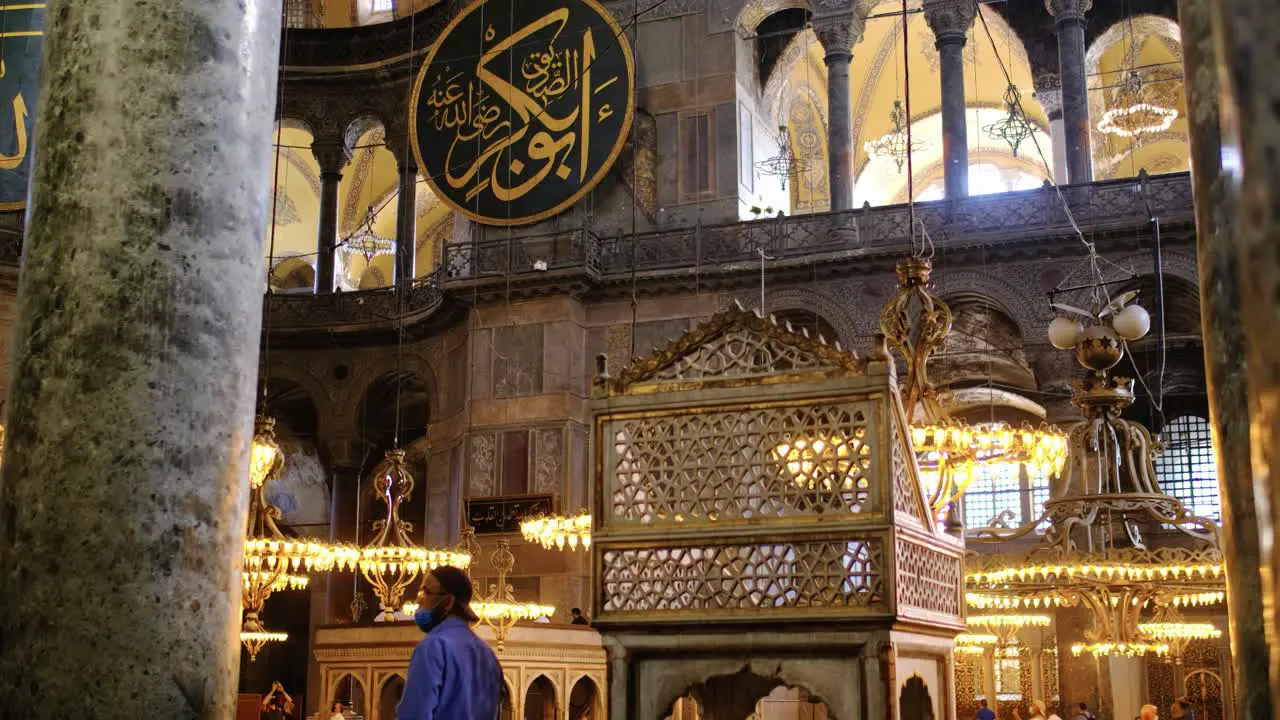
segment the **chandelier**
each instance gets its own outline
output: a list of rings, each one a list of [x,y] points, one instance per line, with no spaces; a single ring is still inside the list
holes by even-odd
[[[1141,338],[1149,327],[1149,315],[1139,306],[1129,304],[1136,292],[1112,300],[1095,284],[1096,308],[1087,312],[1055,301],[1054,308],[1087,319],[1089,327],[1074,317],[1059,317],[1050,325],[1050,341],[1055,347],[1072,350],[1088,374],[1073,384],[1073,401],[1084,417],[1069,429],[1066,474],[1045,503],[1043,515],[1017,529],[981,528],[970,536],[970,542],[1004,542],[1025,536],[1046,520],[1049,524],[1039,542],[1026,556],[972,555],[966,575],[970,601],[975,605],[1024,607],[1037,601],[1056,607],[1085,607],[1094,620],[1083,641],[1072,646],[1073,654],[1133,656],[1170,653],[1171,642],[1204,630],[1169,618],[1174,607],[1212,603],[1222,597],[1224,575],[1217,528],[1211,520],[1191,515],[1179,500],[1160,491],[1152,461],[1161,450],[1144,427],[1120,416],[1134,402],[1133,380],[1108,373],[1124,356],[1127,341]],[[1142,531],[1145,526],[1166,527],[1183,534],[1185,542],[1158,548],[1148,548]]]
[[[881,312],[880,325],[889,347],[898,351],[906,360],[907,370],[903,393],[904,408],[910,421],[912,441],[922,479],[929,491],[929,501],[934,512],[940,513],[962,497],[978,466],[993,467],[999,464],[1028,465],[1040,471],[1055,474],[1061,471],[1066,460],[1066,437],[1050,426],[1015,428],[1000,422],[970,425],[949,416],[928,376],[928,362],[932,354],[942,346],[951,328],[953,316],[947,304],[932,291],[931,262],[927,257],[913,256],[900,261],[897,266],[898,289]],[[918,415],[923,416],[924,422],[913,422]]]
[[[546,549],[564,550],[567,545],[571,551],[580,548],[589,549],[591,544],[592,515],[584,510],[573,516],[542,515],[522,521],[520,527],[523,538],[530,542],[536,542]]]
[[[1174,108],[1159,105],[1147,100],[1146,86],[1138,70],[1131,69],[1126,79],[1121,85],[1116,95],[1117,107],[1111,108],[1104,112],[1096,126],[1100,132],[1126,138],[1161,132],[1169,129],[1178,116],[1178,111]]]
[[[890,113],[890,119],[893,129],[877,140],[864,142],[864,149],[871,158],[886,158],[894,161],[900,174],[909,154],[919,152],[927,147],[927,143],[922,140],[914,138],[908,144],[906,129],[906,117],[901,100],[895,100],[893,108]]]
[[[362,574],[374,589],[381,603],[382,619],[386,621],[394,620],[396,611],[403,605],[405,589],[420,575],[438,566],[447,565],[465,569],[470,565],[471,557],[459,551],[422,548],[411,540],[412,524],[400,518],[400,506],[410,498],[415,482],[407,467],[404,450],[399,449],[387,450],[384,461],[374,470],[373,487],[375,494],[387,507],[386,517],[374,523],[374,538],[360,549],[357,564]]]
[[[283,456],[274,432],[275,420],[258,416],[250,456],[250,506],[244,541],[242,576],[242,603],[245,615],[242,626],[241,640],[253,661],[265,643],[287,640],[287,634],[269,631],[263,627],[260,617],[266,599],[274,592],[306,587],[308,580],[304,573],[319,570],[329,570],[343,557],[329,546],[304,540],[287,539],[275,523],[281,516],[280,510],[267,499],[266,488],[283,467]]]
[[[784,125],[779,127],[779,132],[777,141],[779,152],[776,156],[762,160],[756,163],[757,172],[763,175],[779,177],[782,190],[786,189],[788,180],[796,178],[807,171],[807,162],[797,157],[793,148],[788,127]]]
[[[511,630],[518,621],[535,619],[555,614],[556,607],[533,603],[515,601],[513,588],[507,581],[508,575],[514,567],[514,556],[510,550],[509,543],[504,539],[499,542],[498,547],[491,557],[491,561],[498,574],[497,582],[490,585],[489,593],[478,602],[472,604],[472,609],[483,622],[493,629],[499,652],[504,650],[506,640]]]
[[[1003,118],[993,123],[983,127],[983,131],[992,139],[1005,142],[1010,146],[1013,156],[1018,158],[1018,149],[1023,142],[1032,136],[1036,129],[1034,124],[1028,119],[1020,103],[1021,95],[1016,86],[1011,83],[1006,90],[1003,98],[1006,105],[1008,114]]]

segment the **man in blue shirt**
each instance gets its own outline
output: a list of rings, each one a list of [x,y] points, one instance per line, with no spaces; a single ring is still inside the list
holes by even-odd
[[[486,642],[475,635],[470,626],[479,620],[469,606],[473,592],[470,580],[464,572],[455,567],[444,566],[433,569],[426,577],[418,597],[419,607],[415,614],[415,622],[427,635],[414,650],[410,661],[404,694],[397,709],[397,720],[496,720],[504,684],[499,663]]]
[[[978,701],[980,706],[976,713],[977,720],[995,720],[996,715],[988,706],[986,699],[982,699]]]

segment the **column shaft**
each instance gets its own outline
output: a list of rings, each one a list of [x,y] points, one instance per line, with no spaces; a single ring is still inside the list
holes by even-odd
[[[828,135],[829,179],[831,198],[831,210],[836,211],[852,209],[854,176],[853,165],[853,149],[849,71],[852,56],[851,52],[829,51],[826,55],[828,98]]]
[[[282,13],[280,1],[194,0],[114,0],[108,13],[97,0],[51,2],[37,133],[41,142],[32,179],[0,495],[0,715],[27,720],[155,716],[186,720],[231,719],[235,712],[242,546],[265,267],[261,231],[267,226],[272,133]]]
[[[1272,0],[1214,0],[1211,5],[1217,68],[1198,63],[1197,74],[1226,69],[1221,105],[1222,156],[1238,159],[1224,170],[1222,181],[1233,200],[1226,216],[1236,247],[1240,284],[1241,329],[1245,340],[1245,377],[1249,403],[1252,492],[1248,498],[1232,495],[1241,505],[1254,504],[1258,515],[1261,564],[1265,580],[1262,591],[1264,625],[1271,655],[1272,699],[1280,689],[1280,667],[1275,608],[1277,573],[1276,555],[1272,547],[1276,491],[1280,476],[1280,337],[1274,332],[1280,319],[1280,256],[1275,238],[1280,234],[1280,170],[1274,162],[1280,147],[1280,86],[1276,84],[1275,51],[1275,28],[1280,26],[1280,6]],[[1202,275],[1201,283],[1206,292],[1213,290],[1208,283],[1223,275],[1220,271],[1212,278]],[[1223,407],[1223,419],[1231,411],[1235,422],[1242,421],[1239,409]],[[1242,717],[1262,717],[1259,706],[1242,712]],[[1233,608],[1232,623],[1238,621]]]
[[[1195,204],[1206,383],[1210,417],[1213,424],[1223,526],[1223,545],[1230,601],[1228,607],[1234,697],[1240,720],[1271,719],[1272,705],[1269,683],[1269,657],[1263,615],[1262,561],[1250,455],[1249,395],[1242,365],[1247,350],[1240,309],[1240,260],[1236,244],[1234,211],[1237,205],[1221,163],[1222,141],[1219,112],[1220,92],[1211,18],[1213,0],[1179,0],[1179,17],[1183,41],[1193,186]]]
[[[339,187],[342,176],[340,172],[322,171],[320,177],[321,181],[317,251],[315,292],[319,294],[333,293],[335,286],[335,267],[336,263],[335,250],[338,240],[338,209]]]
[[[937,47],[940,56],[944,176],[945,192],[948,199],[968,197],[968,172],[967,133],[963,51],[966,42],[963,33],[938,38]]]
[[[397,216],[395,270],[395,286],[406,287],[411,285],[416,274],[415,264],[416,248],[416,189],[417,169],[414,164],[409,163],[399,166],[399,189],[397,197]]]
[[[1073,184],[1092,182],[1092,166],[1090,128],[1085,60],[1085,33],[1083,16],[1060,17],[1056,23],[1062,91],[1063,120],[1068,180]]]

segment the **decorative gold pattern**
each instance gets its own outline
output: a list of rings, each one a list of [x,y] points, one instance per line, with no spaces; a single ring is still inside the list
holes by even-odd
[[[874,435],[870,436],[866,416],[873,410],[869,402],[733,410],[614,420],[606,427],[615,441],[607,481],[613,521],[640,524],[751,520],[830,513],[858,513],[867,509],[873,466]],[[823,453],[791,457],[799,443],[808,443],[805,450],[812,454],[815,446],[810,438],[828,438]],[[777,453],[783,447],[790,449],[781,456]]]
[[[717,616],[751,609],[870,608],[883,604],[881,543],[878,539],[711,546],[673,546],[610,551],[603,553],[603,610],[608,613],[644,613],[694,610]]]
[[[635,361],[621,372],[616,379],[601,378],[608,393],[623,394],[638,384],[686,381],[704,382],[732,378],[749,378],[783,374],[825,375],[827,371],[852,375],[863,374],[867,362],[835,345],[829,345],[824,338],[813,338],[791,331],[789,323],[780,324],[771,315],[767,320],[739,305],[714,315],[711,319],[644,359]]]

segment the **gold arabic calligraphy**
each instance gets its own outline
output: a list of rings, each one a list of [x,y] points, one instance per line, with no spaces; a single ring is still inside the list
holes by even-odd
[[[11,155],[0,154],[0,170],[12,170],[17,168],[25,158],[28,150],[28,133],[27,128],[28,108],[22,94],[18,92],[12,102],[14,114],[15,132],[17,148],[15,153]],[[0,78],[4,77],[7,71],[4,61],[0,59]]]
[[[578,183],[586,182],[593,124],[602,123],[615,113],[607,102],[592,111],[593,96],[618,80],[616,75],[593,87],[591,67],[597,52],[592,29],[583,31],[580,47],[558,48],[570,17],[568,8],[561,8],[541,17],[484,52],[472,73],[445,68],[437,75],[426,102],[432,127],[437,131],[453,131],[442,178],[454,190],[463,191],[466,201],[487,190],[500,202],[521,199],[554,172],[561,181],[569,180],[576,169]],[[551,29],[551,39],[524,55],[508,80],[495,71],[503,54],[530,44],[530,38]],[[577,93],[572,109],[558,115],[549,106],[571,93]],[[537,164],[533,170],[514,152],[522,149],[525,157]],[[492,25],[485,32],[486,39],[493,39]],[[469,159],[455,161],[455,152]],[[497,100],[509,108],[505,115]],[[576,168],[572,161],[577,150]]]

